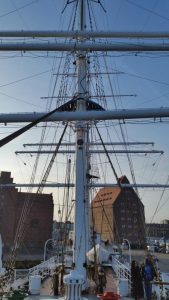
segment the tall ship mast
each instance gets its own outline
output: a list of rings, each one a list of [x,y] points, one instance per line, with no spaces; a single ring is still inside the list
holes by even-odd
[[[132,108],[132,105],[128,104],[127,108],[119,108],[118,99],[135,99],[137,95],[133,93],[121,93],[116,82],[116,93],[114,93],[112,82],[115,76],[124,74],[120,70],[109,68],[106,58],[112,54],[121,55],[133,55],[138,56],[142,53],[168,54],[169,48],[168,38],[169,34],[166,30],[157,32],[153,31],[146,32],[140,31],[98,30],[94,23],[93,9],[105,11],[104,1],[84,0],[68,0],[63,7],[62,14],[66,17],[67,10],[71,7],[73,12],[73,24],[71,30],[5,30],[0,31],[0,36],[2,40],[0,44],[0,53],[20,53],[24,56],[28,53],[38,53],[57,56],[56,52],[61,53],[61,64],[52,69],[57,71],[53,89],[48,97],[43,95],[41,100],[48,103],[45,111],[10,113],[9,111],[0,114],[0,124],[21,124],[20,128],[9,134],[0,140],[1,149],[31,131],[42,126],[42,135],[34,138],[36,143],[27,146],[37,146],[39,150],[17,151],[17,154],[37,154],[34,165],[30,183],[0,183],[0,189],[19,188],[37,188],[37,194],[42,194],[43,189],[55,187],[61,189],[65,186],[69,189],[66,195],[74,204],[74,213],[68,213],[68,201],[65,206],[67,210],[65,218],[67,222],[69,214],[73,215],[74,230],[73,253],[71,272],[63,278],[66,289],[65,295],[67,300],[81,299],[81,291],[89,288],[88,268],[89,260],[87,253],[91,250],[92,202],[100,188],[116,188],[121,191],[133,188],[135,194],[139,196],[139,188],[156,188],[160,189],[169,188],[168,182],[143,182],[144,176],[140,177],[141,183],[137,183],[131,155],[156,155],[155,165],[164,153],[163,149],[155,150],[152,146],[154,142],[129,141],[125,125],[140,122],[161,122],[169,118],[169,106]],[[13,267],[15,255],[23,238],[24,228],[20,234],[22,225],[26,222],[26,212],[17,229],[9,265]],[[119,162],[118,155],[124,155],[130,170],[131,184],[127,181],[123,181],[124,175]],[[62,154],[67,156],[56,181],[52,170],[57,158]],[[52,154],[52,158],[44,159],[44,168],[38,183],[35,178],[41,154],[44,158],[46,154]],[[54,126],[53,137],[47,141],[46,124],[52,124],[50,131]],[[104,90],[103,82],[104,76],[109,76]],[[29,201],[26,202],[24,210],[29,212]],[[105,176],[105,170],[109,162],[110,169]],[[99,159],[103,154],[107,161]],[[123,160],[125,170],[127,170],[126,164]],[[102,178],[105,177],[105,182],[101,183]],[[100,57],[104,67],[99,62]],[[120,139],[115,142],[115,136]],[[144,149],[137,148],[144,145]],[[94,227],[92,234],[96,234]],[[46,150],[42,147],[51,147]],[[138,170],[141,163],[138,161]],[[71,166],[73,160],[74,170]],[[62,62],[63,56],[66,63]],[[56,85],[60,82],[60,88]],[[120,149],[114,148],[120,145]],[[63,196],[63,192],[57,194]],[[112,153],[115,158],[113,162]],[[109,99],[113,100],[109,104]],[[49,178],[55,181],[51,182]]]

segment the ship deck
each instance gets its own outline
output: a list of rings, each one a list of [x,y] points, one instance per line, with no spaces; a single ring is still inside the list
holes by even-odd
[[[41,295],[33,296],[34,295],[30,296],[24,299],[31,300],[37,300],[58,299],[65,299],[65,297],[61,296],[53,296],[51,293],[51,283],[49,278],[47,281],[42,284],[41,291]],[[112,271],[113,270],[108,267],[105,271],[106,271],[106,276],[107,282],[105,290],[107,291],[111,291],[112,292],[117,293],[117,290],[118,282],[115,276],[113,276]],[[83,297],[81,298],[93,300],[97,300],[99,299],[96,294],[86,294],[81,296]],[[133,298],[126,297],[128,298],[123,297],[123,299],[127,299],[129,300]]]
[[[37,300],[37,299],[41,300],[45,300],[58,299],[65,299],[64,297],[58,296],[30,296],[24,299],[27,300]],[[85,299],[96,300],[96,299],[98,300],[97,296],[95,295],[86,295],[81,297]],[[123,297],[124,300],[130,300],[134,298],[127,297]]]

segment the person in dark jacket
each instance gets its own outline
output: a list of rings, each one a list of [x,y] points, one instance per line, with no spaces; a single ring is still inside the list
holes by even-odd
[[[142,270],[142,276],[144,280],[144,284],[146,297],[147,300],[151,300],[152,296],[152,282],[154,278],[154,277],[158,276],[156,274],[156,272],[151,260],[148,257],[145,262],[145,264]]]
[[[142,278],[141,269],[138,263],[134,260],[133,259],[131,266],[131,273],[132,289],[132,295],[134,298],[136,300],[141,299],[139,298],[143,297],[143,287]]]
[[[98,291],[99,293],[103,293],[104,289],[106,286],[107,281],[106,278],[106,274],[104,270],[101,266],[100,264],[98,267]]]

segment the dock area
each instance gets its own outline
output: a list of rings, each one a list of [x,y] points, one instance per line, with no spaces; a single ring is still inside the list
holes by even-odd
[[[51,282],[49,278],[47,281],[42,284],[41,291],[41,295],[33,296],[34,295],[26,297],[25,299],[30,300],[45,300],[50,299],[48,300],[55,299],[65,299],[65,297],[61,296],[62,295],[56,296],[50,295],[51,291]],[[106,285],[105,291],[111,292],[118,293],[118,288],[117,290],[118,284],[118,279],[115,277],[110,268],[107,268],[106,273],[107,284]],[[82,299],[97,300],[101,299],[95,294],[84,294],[83,296],[82,294]],[[133,298],[125,297],[121,297],[121,299],[131,300]]]

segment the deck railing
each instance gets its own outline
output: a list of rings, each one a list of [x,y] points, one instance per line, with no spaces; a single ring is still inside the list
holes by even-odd
[[[112,266],[114,271],[116,275],[120,282],[120,280],[125,280],[123,279],[127,280],[128,284],[128,293],[130,296],[131,292],[131,271],[129,267],[118,260],[117,258],[113,257],[112,258]]]
[[[42,276],[44,272],[49,275],[50,275],[52,271],[53,272],[56,267],[60,262],[59,258],[58,256],[54,256],[48,260],[44,261],[38,265],[35,266],[29,269],[29,273],[28,274],[29,276],[33,275],[37,275],[42,274]]]
[[[17,288],[17,286],[22,286],[28,282],[31,275],[41,275],[43,280],[43,278],[49,276],[47,275],[52,275],[57,265],[59,265],[60,261],[59,257],[58,256],[54,256],[48,260],[41,263],[29,269],[16,269],[14,275],[14,280],[12,284],[13,288]]]

